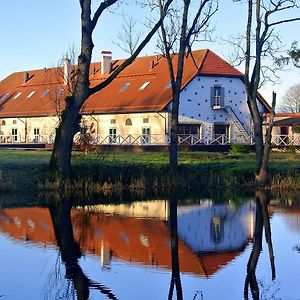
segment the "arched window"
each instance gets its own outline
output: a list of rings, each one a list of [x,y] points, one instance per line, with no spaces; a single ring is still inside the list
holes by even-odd
[[[6,125],[6,124],[5,120],[2,120],[1,124],[2,126]]]
[[[131,126],[132,125],[132,121],[129,117],[127,120],[126,118],[125,125],[127,126]]]

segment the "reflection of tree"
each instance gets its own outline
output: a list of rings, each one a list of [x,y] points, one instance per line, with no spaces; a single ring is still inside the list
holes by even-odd
[[[183,298],[182,287],[181,283],[179,263],[178,248],[178,238],[177,215],[177,199],[171,190],[170,194],[169,203],[170,219],[169,217],[170,231],[171,248],[172,266],[172,273],[169,292],[168,299],[171,300],[173,297],[174,287],[176,286],[177,299],[182,300]]]
[[[276,279],[274,256],[271,235],[270,219],[268,209],[268,205],[270,200],[267,192],[263,190],[258,190],[256,193],[256,214],[254,234],[253,247],[249,259],[247,266],[247,273],[245,281],[244,290],[244,299],[248,300],[248,291],[249,285],[251,292],[253,300],[258,300],[260,299],[258,283],[256,277],[256,269],[258,261],[262,249],[262,245],[263,227],[265,230],[265,236],[269,251],[270,265],[271,263],[272,280]]]
[[[62,199],[59,201],[53,202],[49,205],[49,209],[57,242],[61,254],[61,258],[65,266],[66,270],[65,277],[73,282],[74,288],[76,291],[77,299],[89,299],[90,288],[92,288],[99,291],[110,299],[118,299],[109,289],[102,285],[89,279],[84,273],[81,268],[78,261],[81,256],[81,252],[78,243],[74,239],[71,218],[71,213],[72,201],[69,199]]]

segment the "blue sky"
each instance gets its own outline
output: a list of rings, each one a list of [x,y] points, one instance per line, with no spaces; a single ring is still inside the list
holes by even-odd
[[[55,66],[67,49],[73,43],[79,50],[80,42],[80,9],[78,0],[53,0],[49,1],[33,0],[24,1],[16,0],[10,0],[1,2],[0,35],[1,39],[0,56],[0,80],[4,78],[13,72]],[[102,16],[94,35],[94,42],[95,46],[93,58],[94,62],[99,59],[101,50],[112,50],[114,59],[127,56],[115,43],[117,34],[120,29],[124,15],[139,16],[138,24],[144,25],[145,13],[133,5],[116,8],[113,12],[107,12]],[[203,43],[195,45],[194,48],[209,48],[224,58],[228,58],[230,47],[222,42],[221,38],[244,31],[246,21],[244,6],[230,1],[220,1],[220,9],[213,21],[215,28],[215,43]],[[300,70],[291,69],[280,73],[281,81],[277,86],[267,85],[261,91],[266,99],[270,99],[272,90],[276,90],[279,99],[288,87],[299,82]],[[284,25],[280,28],[282,40],[289,46],[293,40],[297,39],[300,26],[300,22]],[[156,43],[154,39],[142,53],[150,55],[157,51],[154,47]],[[95,5],[101,1],[94,0]],[[244,67],[238,69],[242,71]]]

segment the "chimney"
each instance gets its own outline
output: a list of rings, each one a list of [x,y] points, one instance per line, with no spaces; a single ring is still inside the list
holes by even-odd
[[[155,64],[155,63],[152,59],[150,62],[150,71],[154,68]]]
[[[110,51],[102,51],[101,54],[101,75],[110,73],[111,69],[112,56],[112,52]]]
[[[28,72],[24,72],[23,77],[23,82],[26,83],[29,81],[29,73]]]
[[[71,63],[70,59],[66,57],[64,60],[64,85],[67,85],[70,79],[70,67]]]

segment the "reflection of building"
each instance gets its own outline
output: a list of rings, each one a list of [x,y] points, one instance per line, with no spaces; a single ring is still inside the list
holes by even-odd
[[[243,245],[247,242],[249,238],[253,237],[255,213],[254,209],[255,209],[253,202],[245,202],[238,207],[228,204],[213,204],[209,201],[208,201],[201,204],[201,205],[178,208],[178,233],[180,238],[196,252],[212,252],[229,251],[241,249]]]
[[[125,210],[126,216],[113,214],[119,211],[124,211],[124,207],[110,205],[105,207],[101,205],[82,209],[73,209],[71,213],[74,237],[83,252],[99,255],[102,268],[110,270],[113,259],[118,259],[150,266],[171,269],[170,232],[165,217],[168,213],[165,201],[157,201],[157,207],[154,201],[134,203]],[[226,204],[213,205],[209,201],[205,201],[199,205],[178,207],[179,239],[179,255],[181,272],[188,272],[200,276],[208,276],[212,274],[239,254],[243,246],[251,236],[253,217],[251,204],[247,202],[236,209]],[[17,208],[0,210],[0,229],[12,237],[30,242],[41,243],[45,246],[56,243],[50,215],[47,208]],[[215,252],[201,255],[200,259],[195,253],[202,250]],[[146,209],[148,218],[141,219],[140,214]],[[160,212],[160,218],[149,218],[155,212]],[[105,209],[106,213],[98,212]],[[138,217],[128,217],[133,214]],[[192,236],[196,242],[194,246]],[[202,248],[197,247],[200,242]]]

